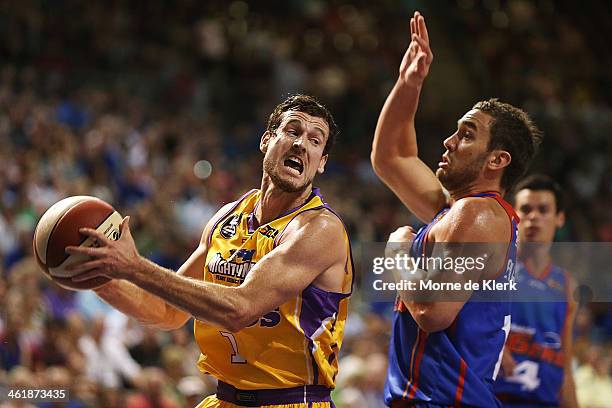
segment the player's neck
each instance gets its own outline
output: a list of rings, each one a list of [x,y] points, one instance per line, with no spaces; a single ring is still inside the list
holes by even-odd
[[[487,192],[495,192],[503,196],[505,192],[501,187],[497,181],[493,182],[482,181],[471,184],[464,187],[452,190],[449,190],[449,192],[454,201],[456,201],[464,197],[480,193]]]
[[[301,206],[310,196],[312,192],[312,185],[309,185],[305,190],[297,192],[287,192],[274,185],[271,181],[267,181],[263,179],[261,189],[261,198],[255,212],[255,216],[260,226],[273,220],[295,208]]]
[[[548,245],[539,245],[530,243],[527,247],[523,245],[520,249],[519,254],[520,261],[521,260],[529,270],[531,274],[537,277],[542,277],[547,272],[551,262],[551,258]]]

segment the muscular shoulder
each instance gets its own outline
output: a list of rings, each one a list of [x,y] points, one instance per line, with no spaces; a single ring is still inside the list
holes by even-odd
[[[510,223],[507,215],[505,211],[495,200],[477,197],[469,197],[460,200],[454,203],[442,221],[436,235],[439,241],[487,242],[507,242],[510,234]]]
[[[334,253],[336,249],[343,248],[345,244],[344,240],[345,234],[344,226],[337,216],[327,209],[313,211],[306,211],[300,214],[291,221],[284,232],[279,241],[280,244],[292,241],[301,240],[309,243],[309,245],[328,253]]]
[[[344,226],[337,216],[327,209],[313,211],[306,211],[300,214],[289,223],[281,239],[280,243],[293,236],[298,235],[302,236],[307,235],[311,236],[316,235],[321,241],[340,241],[344,234]]]

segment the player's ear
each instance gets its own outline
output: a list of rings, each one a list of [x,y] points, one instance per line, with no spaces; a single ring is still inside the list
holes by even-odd
[[[325,169],[325,166],[327,162],[328,158],[328,154],[324,154],[321,158],[317,171],[319,174],[323,174]]]
[[[564,211],[560,211],[556,213],[555,226],[557,228],[562,228],[565,223],[566,218],[565,213]]]
[[[490,156],[488,164],[489,169],[494,170],[500,170],[508,166],[511,162],[511,156],[509,152],[502,150],[494,150]]]
[[[262,136],[261,140],[260,141],[260,148],[261,152],[265,154],[267,152],[268,146],[271,136],[272,136],[270,131],[268,129]]]

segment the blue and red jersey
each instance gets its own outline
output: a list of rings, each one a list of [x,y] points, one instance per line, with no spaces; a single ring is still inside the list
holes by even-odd
[[[446,406],[468,406],[488,408],[501,406],[494,393],[493,385],[500,368],[504,344],[510,328],[510,310],[509,293],[488,302],[475,302],[473,296],[487,296],[479,291],[472,292],[472,297],[465,304],[450,327],[442,331],[427,333],[421,330],[403,303],[399,300],[394,319],[389,354],[389,365],[387,382],[385,388],[385,403],[390,406],[393,401],[402,400],[425,407]],[[511,223],[511,235],[509,239],[506,264],[494,282],[506,283],[512,281],[516,256],[516,244],[518,217],[510,205],[496,193],[481,193],[470,197],[494,198],[505,210]],[[418,257],[426,253],[427,235],[432,226],[445,216],[450,208],[445,208],[427,225],[418,231],[411,248],[411,256]]]
[[[516,274],[516,279],[519,299],[514,301],[511,306],[512,316],[511,330],[506,345],[507,350],[511,352],[517,364],[513,373],[498,378],[495,384],[495,391],[504,406],[520,407],[539,406],[559,406],[561,389],[563,381],[565,356],[562,347],[563,334],[569,321],[568,295],[569,287],[569,280],[567,272],[551,264],[541,277],[534,276],[523,263],[518,262]],[[543,300],[541,301],[524,301],[527,300]]]

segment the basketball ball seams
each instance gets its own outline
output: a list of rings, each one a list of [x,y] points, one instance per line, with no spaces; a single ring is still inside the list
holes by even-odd
[[[47,247],[51,233],[46,234],[46,239],[43,238],[50,228],[55,227],[51,223],[57,220],[61,217],[71,208],[80,202],[95,198],[94,197],[86,196],[75,196],[64,199],[53,205],[43,214],[35,231],[34,247],[42,263],[46,264]],[[40,233],[44,234],[40,240]]]
[[[97,199],[90,200],[82,201],[66,211],[58,220],[49,235],[47,247],[46,260],[46,265],[51,268],[60,266],[69,256],[65,251],[65,246],[80,246],[87,238],[80,234],[78,230],[70,227],[76,225],[83,227],[90,227],[96,229],[102,224],[114,213],[114,208],[101,200]],[[64,220],[70,216],[70,223]]]
[[[77,230],[81,227],[90,227],[98,230],[113,240],[119,239],[122,216],[115,211],[111,205],[95,197],[87,196],[75,196],[66,198],[56,203],[45,212],[39,221],[34,233],[32,248],[34,257],[45,277],[62,287],[71,290],[82,290],[99,288],[110,281],[108,277],[100,276],[81,282],[73,282],[70,273],[64,270],[68,259],[73,259],[76,263],[79,256],[65,254],[65,247],[70,245],[79,246],[93,246],[95,238],[84,236]]]
[[[120,226],[123,219],[120,214],[113,210],[113,213],[104,220],[101,224],[94,228],[111,240],[115,240],[119,239],[120,233]],[[50,266],[49,271],[53,278],[70,278],[73,274],[65,269],[68,265],[89,260],[88,255],[78,254],[74,254],[70,255],[66,254],[66,259],[57,266]],[[84,247],[96,247],[97,245],[96,238],[89,236],[83,240],[79,246]],[[74,218],[69,221],[73,222]]]

